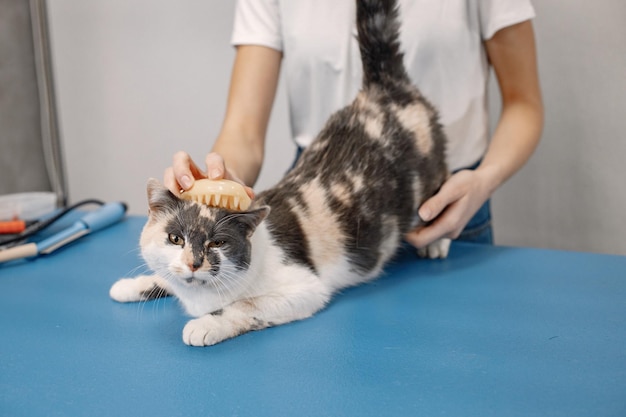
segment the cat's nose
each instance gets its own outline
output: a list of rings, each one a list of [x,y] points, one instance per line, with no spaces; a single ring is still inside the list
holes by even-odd
[[[195,263],[189,263],[188,265],[188,269],[189,267],[190,271],[194,272],[198,270],[202,264],[203,263],[193,262]]]

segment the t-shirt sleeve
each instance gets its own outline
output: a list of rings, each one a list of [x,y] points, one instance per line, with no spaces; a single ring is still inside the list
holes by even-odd
[[[478,0],[481,31],[481,35],[484,40],[490,39],[498,30],[531,19],[535,17],[535,12],[533,7],[529,0]]]
[[[281,29],[279,8],[276,0],[238,0],[236,5],[233,29],[231,40],[232,45],[260,45],[269,47],[277,50],[282,51],[283,45]]]

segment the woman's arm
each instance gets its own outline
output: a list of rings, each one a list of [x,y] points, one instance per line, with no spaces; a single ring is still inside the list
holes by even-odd
[[[543,124],[543,108],[537,69],[535,42],[531,21],[526,21],[500,30],[491,38],[485,42],[488,57],[497,77],[502,99],[502,112],[487,151],[479,167],[475,171],[463,170],[453,175],[442,187],[440,191],[421,206],[419,214],[424,221],[436,220],[430,225],[409,233],[406,237],[407,241],[417,247],[423,247],[440,238],[457,238],[469,220],[498,187],[523,166],[531,156],[539,141]]]
[[[180,189],[189,189],[194,180],[207,177],[213,179],[225,178],[232,179],[252,186],[258,177],[263,160],[266,131],[277,87],[282,57],[282,52],[262,46],[245,45],[238,47],[232,73],[225,118],[220,132],[211,152],[205,157],[206,171],[200,169],[186,152],[177,152],[174,156],[172,166],[165,171],[164,178],[165,185],[177,195]],[[252,190],[248,189],[250,195]]]

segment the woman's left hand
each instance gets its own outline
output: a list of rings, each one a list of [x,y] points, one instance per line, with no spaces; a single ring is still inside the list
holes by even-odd
[[[419,210],[419,217],[426,222],[434,220],[430,225],[419,227],[405,235],[405,240],[417,248],[423,248],[435,241],[442,238],[454,239],[458,237],[468,222],[490,196],[491,190],[487,176],[479,170],[463,170],[454,174],[444,183],[439,192],[423,203]]]
[[[531,21],[526,21],[501,29],[485,42],[486,51],[497,76],[502,98],[502,113],[481,164],[475,171],[463,170],[451,176],[438,193],[423,203],[419,210],[420,217],[426,221],[434,220],[432,224],[417,229],[407,234],[404,239],[420,249],[441,238],[455,238],[459,236],[466,224],[496,189],[500,185],[524,165],[538,144],[543,124],[543,110],[536,61],[535,41]]]

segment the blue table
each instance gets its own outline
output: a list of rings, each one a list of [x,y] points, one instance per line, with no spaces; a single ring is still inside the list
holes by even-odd
[[[143,273],[136,243],[145,217],[130,217],[121,223],[83,239],[43,258],[0,265],[0,416],[144,416],[500,416],[626,416],[626,257],[544,250],[453,244],[448,260],[416,260],[408,253],[402,254],[379,281],[346,291],[334,299],[330,306],[312,319],[245,335],[206,349],[184,346],[180,335],[187,319],[174,299],[120,305],[108,298],[108,289],[118,277]]]

